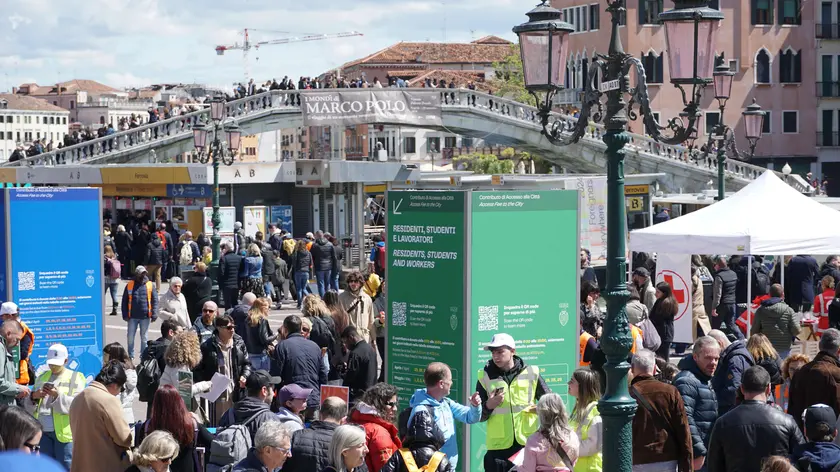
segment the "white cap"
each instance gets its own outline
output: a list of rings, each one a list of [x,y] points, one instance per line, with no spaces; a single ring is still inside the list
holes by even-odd
[[[489,344],[485,346],[485,349],[489,350],[500,347],[507,347],[511,349],[516,349],[515,341],[509,334],[503,333],[498,333],[493,336]]]
[[[4,302],[0,307],[0,316],[5,315],[11,315],[9,314],[16,315],[19,310],[17,305],[13,302]]]
[[[64,365],[68,357],[68,353],[67,349],[64,345],[60,344],[54,344],[49,347],[47,355],[47,359],[46,363],[49,365],[55,365],[57,366]]]

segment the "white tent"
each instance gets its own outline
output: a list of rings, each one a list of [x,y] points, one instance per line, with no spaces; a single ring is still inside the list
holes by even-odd
[[[769,171],[732,196],[702,209],[657,225],[630,232],[630,247],[633,251],[684,254],[840,254],[840,211],[834,210],[803,195],[784,182],[774,172]]]

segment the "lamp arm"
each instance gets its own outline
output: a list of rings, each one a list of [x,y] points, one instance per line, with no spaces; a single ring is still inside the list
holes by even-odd
[[[739,150],[735,137],[734,129],[727,127],[726,142],[726,146],[731,152],[734,159],[744,162],[750,162],[754,154],[755,144],[751,143],[749,153]]]
[[[697,118],[697,102],[693,100],[684,108],[688,116],[687,126],[680,117],[675,117],[669,120],[665,126],[661,125],[653,115],[650,105],[650,98],[647,86],[645,70],[641,60],[628,55],[625,59],[623,72],[626,77],[631,70],[635,68],[637,80],[636,86],[629,90],[631,97],[627,105],[628,118],[634,121],[641,115],[645,126],[645,130],[650,133],[652,138],[661,143],[673,145],[680,144],[687,140],[695,129]],[[669,130],[673,133],[669,136],[662,133],[663,130]],[[638,112],[633,108],[637,103],[639,108]],[[683,89],[679,89],[684,93]]]
[[[592,116],[592,121],[599,122],[603,114],[603,107],[600,100],[601,94],[595,86],[595,75],[599,69],[604,70],[606,65],[601,59],[593,61],[589,68],[588,79],[585,85],[583,101],[577,120],[574,124],[569,137],[564,139],[563,135],[568,133],[569,119],[559,116],[551,117],[551,100],[553,93],[547,94],[546,99],[539,113],[543,129],[542,133],[553,145],[564,146],[576,143],[585,135],[589,126],[591,111],[591,107],[597,107],[597,111]]]

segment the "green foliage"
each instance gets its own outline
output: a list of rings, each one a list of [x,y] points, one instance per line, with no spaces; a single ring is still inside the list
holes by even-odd
[[[453,158],[454,165],[455,169],[471,171],[477,174],[512,174],[514,170],[514,162],[510,160],[499,160],[497,156],[490,154],[480,154],[474,153]]]
[[[505,58],[492,64],[495,71],[496,77],[489,80],[488,83],[495,95],[504,97],[533,106],[536,106],[535,98],[525,89],[523,67],[521,60],[519,45],[512,45],[510,52]]]

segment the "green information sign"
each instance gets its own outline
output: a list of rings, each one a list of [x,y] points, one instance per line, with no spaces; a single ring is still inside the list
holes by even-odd
[[[10,349],[10,353],[13,359],[14,369],[14,374],[16,379],[20,377],[20,362],[21,358],[20,349],[20,343]]]
[[[399,399],[402,407],[407,407],[409,399],[416,389],[424,387],[423,374],[428,363],[437,361],[444,362],[452,368],[453,384],[450,397],[459,401],[465,400],[462,388],[466,363],[464,344],[465,242],[465,192],[436,192],[392,191],[387,194],[387,270],[388,339],[386,356],[389,382],[399,388]]]

